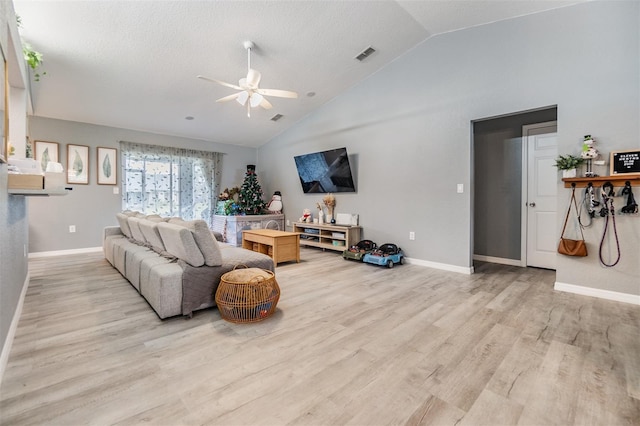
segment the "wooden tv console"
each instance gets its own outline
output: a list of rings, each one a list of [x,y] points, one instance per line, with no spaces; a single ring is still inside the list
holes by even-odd
[[[362,228],[359,226],[345,226],[330,224],[304,223],[297,222],[293,224],[293,231],[300,234],[300,245],[310,246],[339,251],[341,252],[360,241]]]

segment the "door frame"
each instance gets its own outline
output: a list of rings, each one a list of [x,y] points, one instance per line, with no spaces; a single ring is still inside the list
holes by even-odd
[[[522,126],[522,163],[521,186],[521,192],[522,198],[521,203],[523,207],[521,210],[521,244],[520,267],[527,267],[528,262],[527,257],[528,229],[528,195],[528,187],[529,179],[532,179],[528,165],[529,138],[526,134],[526,130],[551,126],[556,125],[556,135],[557,133],[558,120],[552,121],[531,124]]]

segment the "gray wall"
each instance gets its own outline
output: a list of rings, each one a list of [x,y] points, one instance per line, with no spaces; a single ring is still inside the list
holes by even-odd
[[[521,260],[522,166],[522,126],[530,124],[553,121],[557,120],[557,108],[553,108],[486,120],[473,123],[473,150],[474,190],[473,196],[474,214],[474,228],[473,253],[478,255],[517,260]]]
[[[292,156],[345,145],[351,155],[358,189],[357,194],[337,195],[337,212],[359,213],[365,236],[380,243],[391,241],[401,245],[408,257],[462,267],[472,267],[471,124],[474,120],[557,105],[559,153],[572,153],[580,149],[583,134],[593,134],[602,153],[640,146],[640,48],[639,44],[640,2],[591,2],[433,37],[420,45],[260,148],[258,157],[267,192],[282,190],[287,220],[297,220],[303,208],[313,208],[320,196],[302,194]],[[624,259],[613,269],[604,269],[597,260],[597,245],[601,228],[595,227],[586,234],[591,255],[585,259],[558,258],[557,282],[639,295],[640,263],[637,256],[640,224],[636,217],[617,217]],[[564,210],[570,193],[562,187],[558,173],[558,211]],[[464,194],[456,193],[456,183],[464,183]],[[408,239],[409,231],[417,233],[415,242]]]
[[[113,186],[97,184],[96,169],[97,146],[110,147],[119,149],[119,141],[123,140],[132,142],[181,147],[220,152],[224,153],[221,189],[242,184],[247,164],[256,164],[256,150],[252,148],[227,145],[210,142],[74,122],[38,117],[29,117],[31,140],[42,140],[60,143],[60,161],[66,169],[66,144],[88,145],[90,149],[89,156],[89,185],[67,185],[74,189],[66,196],[45,198],[33,197],[29,198],[29,247],[30,253],[94,247],[101,246],[101,230],[106,226],[117,224],[115,214],[123,209],[121,194],[113,194]],[[76,233],[68,233],[69,225],[76,225]],[[118,176],[118,188],[120,185],[120,176]]]

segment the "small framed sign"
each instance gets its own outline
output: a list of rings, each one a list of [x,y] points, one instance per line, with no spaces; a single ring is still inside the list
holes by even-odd
[[[636,150],[615,151],[610,153],[610,176],[623,175],[640,175],[640,149],[634,149]]]

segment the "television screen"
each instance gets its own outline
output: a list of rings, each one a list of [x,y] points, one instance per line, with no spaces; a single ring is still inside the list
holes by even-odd
[[[326,151],[296,156],[294,158],[304,194],[305,193],[356,192],[353,180],[346,147]]]

